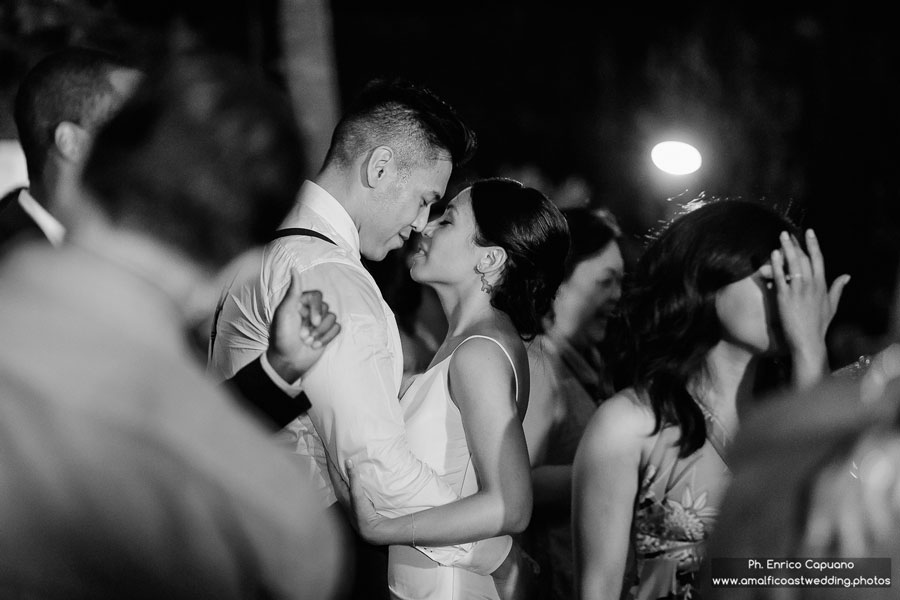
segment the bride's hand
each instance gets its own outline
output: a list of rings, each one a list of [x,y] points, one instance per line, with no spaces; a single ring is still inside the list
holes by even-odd
[[[844,288],[851,277],[845,274],[835,279],[830,288],[826,285],[824,261],[816,236],[811,229],[806,231],[806,244],[810,255],[804,252],[798,241],[783,231],[781,238],[782,249],[773,251],[771,259],[776,290],[779,315],[786,342],[792,358],[795,382],[801,387],[813,384],[827,371],[827,352],[825,344],[825,335],[828,327],[835,314]]]
[[[367,541],[373,544],[380,545],[387,542],[381,538],[380,532],[390,519],[378,515],[374,505],[366,494],[352,461],[348,459],[344,462],[349,482],[349,488],[341,481],[342,489],[340,493],[343,497],[342,503],[346,506],[348,497],[352,524],[362,537]]]

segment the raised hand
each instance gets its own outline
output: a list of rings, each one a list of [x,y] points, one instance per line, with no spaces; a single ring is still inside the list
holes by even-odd
[[[827,353],[825,345],[825,333],[836,311],[844,288],[851,278],[845,274],[835,279],[830,288],[826,285],[824,261],[815,233],[810,228],[805,235],[809,256],[804,252],[798,241],[786,232],[781,233],[781,249],[773,250],[771,258],[780,320],[787,345],[792,357],[795,383],[802,388],[814,384],[827,370]]]
[[[337,336],[341,328],[337,321],[336,315],[330,312],[319,291],[300,291],[299,273],[292,271],[290,285],[285,296],[275,310],[270,328],[269,347],[265,356],[273,368],[286,382],[296,381],[318,360],[327,344]]]

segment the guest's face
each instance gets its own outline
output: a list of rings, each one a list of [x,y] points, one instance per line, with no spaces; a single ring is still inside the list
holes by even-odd
[[[475,266],[484,250],[474,243],[476,227],[471,205],[470,189],[465,189],[450,201],[444,213],[426,225],[418,249],[410,256],[411,272],[412,278],[420,283],[433,284],[455,284],[480,279],[475,270]]]
[[[402,247],[413,231],[422,231],[427,223],[431,205],[443,196],[452,170],[451,160],[439,159],[411,166],[406,173],[395,170],[391,175],[391,179],[373,193],[373,199],[365,216],[358,225],[359,229],[361,254],[371,260],[382,260],[389,251]]]
[[[554,320],[554,329],[577,346],[596,344],[603,340],[606,334],[608,320],[615,309],[621,296],[621,287],[624,269],[624,262],[618,242],[611,241],[606,247],[577,264],[569,277],[560,287],[553,306]]]
[[[751,275],[724,287],[716,295],[716,309],[725,341],[747,349],[755,355],[767,354],[778,351],[782,344],[782,336],[777,315],[777,306],[772,277],[772,266],[767,263]]]

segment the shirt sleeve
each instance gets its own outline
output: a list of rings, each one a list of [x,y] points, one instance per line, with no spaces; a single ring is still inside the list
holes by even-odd
[[[268,348],[268,329],[271,322],[273,311],[269,309],[267,296],[258,284],[260,273],[246,268],[239,272],[223,292],[224,295],[215,313],[208,368],[213,377],[220,380],[232,378],[243,368],[265,353]],[[280,290],[282,297],[286,290]]]
[[[317,457],[324,479],[328,481],[326,457],[346,479],[345,460],[352,459],[378,512],[389,517],[400,516],[457,500],[458,496],[430,467],[415,456],[408,445],[398,394],[403,359],[393,354],[400,351],[395,322],[372,281],[362,268],[350,264],[327,262],[305,268],[300,274],[302,290],[320,290],[342,326],[342,331],[327,347],[321,358],[304,376],[303,388],[312,405],[308,415],[326,451]],[[251,360],[248,354],[265,350],[271,307],[277,305],[289,282],[291,265],[273,262],[271,272],[260,276],[255,290],[237,290],[225,305],[220,319],[238,322],[223,324],[214,358],[226,371]],[[494,570],[505,558],[511,544],[508,540],[497,543],[478,542],[428,550],[428,555],[435,561],[486,574]],[[266,292],[261,291],[268,277]]]

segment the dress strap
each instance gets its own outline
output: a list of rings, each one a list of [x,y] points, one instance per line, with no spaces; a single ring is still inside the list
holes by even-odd
[[[515,395],[516,403],[518,403],[519,382],[517,373],[513,359],[502,343],[492,337],[476,334],[468,337],[461,341],[453,351],[450,356],[452,357],[453,353],[463,344],[468,341],[475,338],[481,338],[489,340],[498,345],[509,361],[514,373],[515,387]]]

